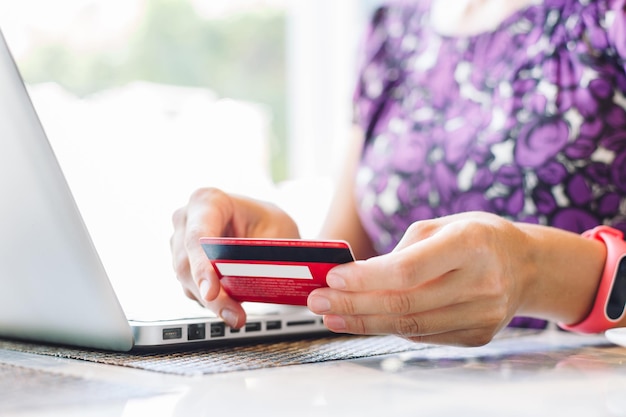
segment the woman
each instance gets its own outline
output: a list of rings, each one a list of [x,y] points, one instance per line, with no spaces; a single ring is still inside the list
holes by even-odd
[[[486,343],[507,324],[540,326],[550,319],[576,331],[596,331],[626,324],[626,319],[600,323],[594,306],[606,302],[604,291],[616,269],[614,251],[621,251],[619,235],[613,240],[581,233],[601,224],[612,226],[611,233],[626,229],[626,16],[624,0],[464,0],[425,0],[390,3],[376,11],[364,45],[364,58],[355,95],[355,139],[320,238],[348,240],[359,261],[334,268],[327,276],[329,287],[313,291],[307,300],[310,310],[321,315],[331,331],[364,334],[395,333],[415,341],[443,344],[478,345]],[[173,217],[175,229],[171,242],[175,268],[186,293],[220,315],[230,326],[239,327],[245,323],[245,311],[223,291],[197,240],[202,236],[271,237],[299,237],[297,226],[283,211],[273,205],[205,188],[193,194],[187,206],[178,210]]]

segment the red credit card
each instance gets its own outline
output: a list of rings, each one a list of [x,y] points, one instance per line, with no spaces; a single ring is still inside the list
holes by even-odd
[[[210,238],[200,238],[200,243],[213,266],[224,288],[234,300],[296,305],[305,305],[309,293],[314,289],[326,286],[326,275],[330,269],[339,264],[352,262],[354,258],[348,243],[343,241],[333,241],[290,239]]]

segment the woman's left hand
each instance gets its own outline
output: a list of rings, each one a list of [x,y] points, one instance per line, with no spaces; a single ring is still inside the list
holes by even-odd
[[[358,334],[396,334],[414,341],[429,343],[474,346],[486,344],[517,312],[525,297],[533,271],[528,235],[513,223],[495,215],[473,212],[413,223],[392,253],[334,267],[327,276],[328,288],[317,289],[308,297],[308,306],[314,313],[323,314],[325,324],[331,331]]]

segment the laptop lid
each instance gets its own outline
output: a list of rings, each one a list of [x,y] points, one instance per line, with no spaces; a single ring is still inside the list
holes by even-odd
[[[64,177],[46,137],[3,36],[0,32],[0,152],[0,268],[0,334],[4,336],[99,347],[116,350],[128,350],[132,344],[132,333],[80,215]]]
[[[0,30],[0,154],[0,191],[2,198],[0,205],[0,336],[121,351],[126,351],[136,347],[156,347],[180,344],[258,338],[274,338],[281,335],[327,332],[320,317],[314,316],[307,308],[247,303],[248,321],[243,329],[231,329],[209,311],[185,299],[181,291],[164,301],[158,312],[151,309],[143,315],[141,311],[125,312],[107,274],[111,272],[101,258],[89,232],[42,126],[3,35]],[[187,304],[177,301],[176,296],[182,297]],[[121,272],[118,264],[113,270],[117,273]],[[133,279],[131,272],[126,279]]]

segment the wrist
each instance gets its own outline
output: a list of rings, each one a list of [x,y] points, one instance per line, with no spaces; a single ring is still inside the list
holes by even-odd
[[[525,261],[530,265],[524,268],[529,274],[525,279],[525,290],[518,314],[564,323],[576,323],[582,320],[590,310],[593,303],[596,289],[604,266],[606,249],[601,242],[585,238],[575,233],[552,227],[528,224],[516,224],[528,235],[526,243],[528,247]]]

